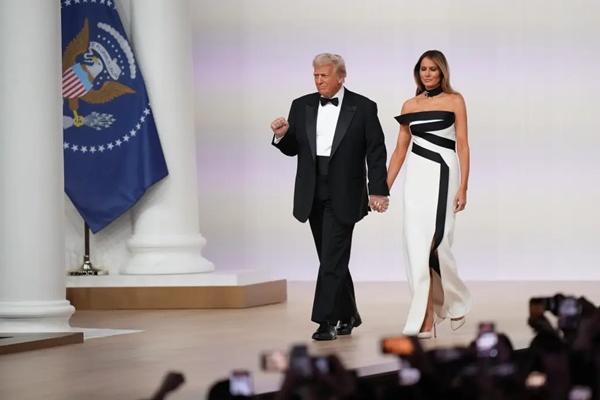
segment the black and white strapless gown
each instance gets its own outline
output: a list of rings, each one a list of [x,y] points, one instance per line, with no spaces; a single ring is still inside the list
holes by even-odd
[[[451,251],[455,219],[453,208],[453,201],[459,187],[460,175],[458,160],[456,152],[455,114],[448,111],[424,111],[401,115],[395,118],[401,124],[408,125],[412,136],[412,147],[406,158],[405,165],[404,209],[403,230],[408,261],[407,271],[412,298],[403,334],[415,334],[419,332],[425,316],[430,285],[432,285],[432,293],[435,312],[439,318],[456,318],[466,315],[470,309],[470,295],[465,285],[458,275],[455,260]]]

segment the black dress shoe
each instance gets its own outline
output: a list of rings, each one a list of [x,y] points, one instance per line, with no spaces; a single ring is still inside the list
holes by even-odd
[[[337,335],[350,335],[354,327],[358,327],[361,323],[360,319],[354,318],[356,317],[352,317],[347,321],[340,321],[340,323],[336,330]]]
[[[336,325],[331,323],[321,323],[319,327],[316,331],[312,336],[312,339],[319,341],[332,340],[336,339]]]

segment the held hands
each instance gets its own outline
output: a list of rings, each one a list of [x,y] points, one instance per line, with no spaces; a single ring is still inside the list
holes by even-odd
[[[467,197],[466,190],[459,190],[456,195],[454,199],[454,213],[456,213],[461,211],[465,209],[466,205],[466,199]]]
[[[385,212],[388,208],[389,204],[389,199],[387,196],[375,195],[369,195],[369,207],[374,210],[381,213]]]
[[[289,128],[289,125],[286,119],[282,117],[279,117],[274,120],[271,124],[271,128],[274,134],[277,138],[280,138],[284,136],[287,132]]]

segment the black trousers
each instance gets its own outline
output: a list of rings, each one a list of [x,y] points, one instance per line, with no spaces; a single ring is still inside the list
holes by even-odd
[[[339,321],[349,321],[350,317],[354,317],[356,322],[360,323],[360,317],[356,305],[354,289],[352,278],[348,268],[354,224],[349,225],[341,222],[336,217],[331,206],[327,175],[320,174],[317,178],[317,186],[312,210],[309,219],[311,229],[320,263],[311,318],[313,322],[322,323],[326,322],[335,323]],[[320,168],[322,172],[326,172],[326,168]]]

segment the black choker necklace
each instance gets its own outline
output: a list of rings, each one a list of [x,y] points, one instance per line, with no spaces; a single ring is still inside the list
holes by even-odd
[[[433,97],[438,95],[442,93],[443,91],[441,87],[441,86],[436,87],[436,88],[428,90],[429,89],[424,89],[424,93],[425,97]]]

